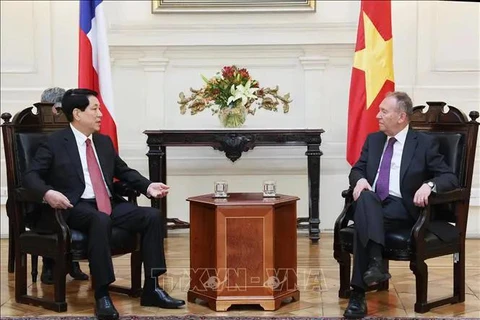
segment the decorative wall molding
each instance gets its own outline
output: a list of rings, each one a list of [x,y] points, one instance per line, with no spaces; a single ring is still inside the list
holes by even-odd
[[[480,64],[479,54],[480,32],[478,26],[478,5],[474,3],[459,6],[455,2],[443,1],[419,1],[417,9],[417,29],[416,84],[421,85],[464,85],[479,84],[478,76]],[[472,30],[466,34],[464,30]],[[458,34],[465,34],[459,38]],[[455,55],[450,52],[457,52]],[[452,15],[453,10],[456,14]],[[446,19],[449,23],[445,24]]]
[[[15,87],[25,85],[38,86],[44,84],[48,84],[52,78],[52,49],[51,22],[50,18],[51,14],[51,6],[50,2],[35,1],[17,2],[2,2],[2,9],[7,11],[2,13],[2,27],[15,28],[20,32],[15,39],[2,39],[2,58],[1,68],[2,78],[2,87],[8,85]],[[7,57],[11,55],[10,50],[13,50],[17,60],[20,59],[19,65],[8,63]],[[8,18],[4,21],[3,16],[7,14],[10,17],[17,15],[13,21]],[[12,10],[16,13],[12,16]],[[14,40],[14,44],[10,43]]]
[[[324,70],[329,62],[329,57],[321,56],[310,56],[306,57],[299,57],[299,60],[305,70]]]
[[[31,54],[31,60],[23,59],[22,58],[21,65],[8,65],[5,61],[3,56],[1,65],[2,69],[1,74],[34,74],[38,71],[37,64],[37,56],[36,43],[38,40],[35,36],[36,33],[35,28],[35,21],[38,13],[35,9],[35,3],[31,2],[27,2],[19,5],[30,7],[28,9],[24,8],[15,8],[20,9],[24,19],[22,24],[23,28],[22,33],[23,37],[16,38],[15,41],[18,46],[26,45],[30,47],[26,48],[24,46],[21,54]],[[18,6],[19,4],[12,3],[8,4],[2,4],[2,9],[8,12],[14,8],[7,8],[10,6]],[[5,48],[5,51],[15,50],[18,47],[10,45],[11,38],[10,41],[6,40],[1,41],[9,41],[6,43],[2,43],[2,47],[8,44],[8,49]],[[28,37],[26,37],[26,31],[28,31]],[[13,26],[9,25],[7,26],[11,28]],[[8,54],[6,54],[7,58]]]
[[[2,98],[2,103],[12,101],[25,101],[31,104],[40,100],[41,94],[45,88],[41,87],[1,87],[0,94]],[[7,111],[8,106],[2,105],[2,111]]]
[[[296,68],[299,62],[307,70],[322,70],[329,66],[342,67],[351,65],[353,45],[335,45],[263,45],[219,45],[213,50],[211,46],[173,46],[167,48],[163,46],[112,46],[110,51],[112,63],[120,67],[132,68],[141,66],[151,71],[164,71],[167,66],[180,69],[205,68],[217,68],[220,60],[234,60],[241,59],[247,63],[250,68],[263,69],[273,68],[278,69],[287,69]]]
[[[455,106],[464,112],[468,117],[469,111],[479,111],[480,99],[480,81],[477,81],[477,85],[455,85],[449,86],[445,85],[441,86],[431,85],[423,85],[412,87],[412,95],[416,105],[425,105],[426,101],[444,101],[449,105]],[[480,140],[477,144],[480,145]]]
[[[430,47],[432,58],[432,72],[439,73],[480,73],[480,34],[478,20],[470,19],[479,16],[478,4],[470,4],[471,11],[467,5],[462,8],[455,8],[458,10],[462,10],[462,14],[456,17],[461,17],[461,21],[464,25],[463,30],[476,30],[476,33],[466,34],[462,37],[457,36],[459,29],[455,30],[457,32],[447,32],[451,29],[445,25],[445,19],[452,19],[450,9],[457,4],[444,1],[445,2],[432,2],[433,10],[428,11],[431,16],[429,25],[431,33],[430,41],[433,41]],[[455,49],[456,54],[447,56],[451,59],[445,61],[441,61],[440,55],[445,56],[447,51],[445,45]],[[446,45],[455,41],[457,46]],[[469,41],[465,41],[468,36],[472,36]]]
[[[355,44],[357,23],[305,23],[293,24],[289,23],[235,24],[178,24],[168,24],[133,22],[131,23],[111,24],[109,31],[109,42],[111,46],[141,46],[155,43],[167,46],[191,46],[206,45],[215,46],[236,45],[240,44],[245,45],[279,44],[284,45],[295,44],[299,45],[310,44]],[[270,35],[265,38],[265,34]]]
[[[143,66],[145,71],[148,72],[165,72],[167,66],[169,62],[169,59],[159,57],[157,58],[149,57],[147,58],[140,58],[138,59],[139,63]]]
[[[276,68],[284,68],[295,67],[298,62],[298,57],[304,56],[304,51],[301,47],[269,45],[253,46],[219,46],[214,49],[206,46],[188,48],[186,47],[173,47],[165,51],[165,57],[170,58],[172,65],[178,68],[199,68],[218,67],[219,61],[223,60],[232,61],[238,60],[247,61],[250,67],[254,67],[259,69]]]

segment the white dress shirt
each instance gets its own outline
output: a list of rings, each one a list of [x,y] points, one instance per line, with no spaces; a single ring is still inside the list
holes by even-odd
[[[397,197],[402,198],[400,187],[400,169],[403,151],[405,144],[406,137],[408,132],[409,126],[407,126],[394,137],[397,141],[393,145],[393,153],[391,163],[390,173],[389,178],[389,194]],[[374,182],[372,187],[374,191],[375,190],[379,172],[380,170],[380,166],[379,164]],[[383,158],[384,153],[389,140],[390,136],[387,137],[383,150],[382,156],[380,160],[380,165]]]
[[[87,138],[91,140],[91,144],[93,148],[96,160],[99,165],[100,169],[102,173],[102,178],[104,182],[109,196],[111,197],[110,190],[109,190],[104,178],[103,173],[92,137],[92,135],[86,136],[78,130],[70,123],[71,128],[75,137],[76,142],[80,157],[85,183],[85,189],[81,197],[83,199],[91,199],[95,198],[95,196],[88,168],[86,154],[86,140]]]

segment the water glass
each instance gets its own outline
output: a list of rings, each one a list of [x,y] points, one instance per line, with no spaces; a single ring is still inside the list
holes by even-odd
[[[276,182],[272,180],[267,180],[263,182],[263,197],[276,197]]]
[[[222,181],[215,181],[214,184],[214,197],[219,198],[226,198],[228,193],[228,184],[226,181],[220,180]]]

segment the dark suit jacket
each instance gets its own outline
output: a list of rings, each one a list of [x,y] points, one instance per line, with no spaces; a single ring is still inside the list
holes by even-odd
[[[415,131],[410,129],[407,134],[403,151],[400,169],[400,189],[404,205],[416,221],[418,217],[420,208],[415,206],[413,202],[413,197],[422,184],[428,181],[433,181],[436,185],[436,192],[444,192],[457,188],[459,184],[456,176],[445,162],[443,157],[439,152],[439,146],[438,142],[434,137],[427,134]],[[365,178],[372,187],[380,162],[387,136],[382,132],[376,132],[369,135],[365,142],[359,159],[352,168],[349,177],[350,185],[353,189],[359,179]]]
[[[27,170],[24,176],[24,186],[40,199],[42,199],[45,193],[51,189],[58,191],[64,194],[75,207],[84,191],[85,187],[84,176],[82,170],[82,166],[75,137],[70,127],[62,130],[52,133],[44,143],[39,147],[36,153],[31,165]],[[119,157],[115,150],[111,139],[105,135],[94,133],[93,140],[102,171],[110,193],[114,196],[113,185],[113,181],[114,177],[129,184],[133,188],[144,194],[151,182],[143,176],[137,171],[128,167],[126,163]]]

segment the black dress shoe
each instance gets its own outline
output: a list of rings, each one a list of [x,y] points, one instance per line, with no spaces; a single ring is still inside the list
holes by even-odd
[[[160,288],[156,288],[155,290],[147,292],[144,291],[141,297],[140,306],[154,306],[162,308],[170,309],[174,309],[185,305],[185,301],[173,298],[168,295],[164,290]]]
[[[375,285],[382,282],[386,281],[391,278],[391,276],[385,269],[383,265],[383,261],[382,258],[378,257],[374,257],[370,259],[369,266],[366,272],[364,273],[363,278],[364,282],[369,286]]]
[[[100,320],[116,320],[119,318],[119,314],[112,302],[110,297],[109,296],[105,296],[96,300],[95,312],[95,316]]]
[[[70,276],[76,280],[88,280],[89,278],[90,277],[81,270],[78,262],[72,262],[71,270],[69,274],[70,274]]]
[[[362,318],[366,316],[368,311],[367,310],[367,306],[365,298],[365,293],[360,293],[352,290],[349,302],[347,308],[344,313],[344,317],[349,319],[353,319]]]
[[[43,284],[50,285],[54,284],[53,269],[53,263],[44,263],[42,267],[42,271],[40,279]],[[89,276],[87,274],[83,273],[80,267],[78,262],[72,262],[72,268],[70,272],[70,276],[76,280],[88,280]]]
[[[43,264],[42,268],[41,277],[40,276],[41,283],[48,285],[50,285],[54,284],[53,271],[53,267],[49,265]]]

